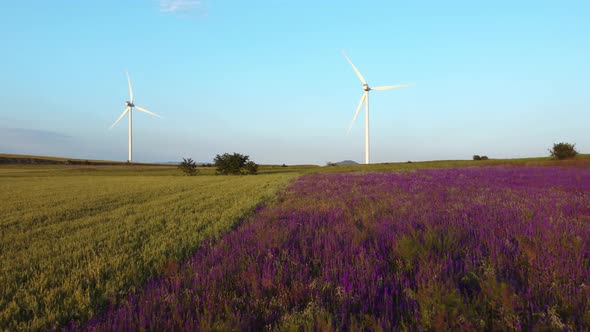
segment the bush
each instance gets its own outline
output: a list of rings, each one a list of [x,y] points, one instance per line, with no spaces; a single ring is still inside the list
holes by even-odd
[[[473,155],[473,160],[481,160],[482,158],[478,155]]]
[[[244,174],[257,174],[258,166],[257,164],[252,161],[248,161],[241,170],[241,173]]]
[[[481,160],[487,160],[490,159],[486,156],[481,156]]]
[[[578,153],[575,148],[575,144],[565,143],[556,143],[558,144],[554,144],[552,149],[549,149],[550,155],[552,157],[560,160],[575,157]]]
[[[217,155],[214,159],[214,164],[216,167],[216,174],[223,175],[227,175],[231,174],[235,175],[244,174],[257,174],[258,165],[252,161],[249,160],[249,156],[236,153],[231,154],[227,153],[221,155]]]
[[[184,174],[188,176],[192,176],[196,175],[199,171],[197,168],[196,162],[194,161],[190,158],[183,158],[183,160],[178,166],[179,169],[184,172]]]

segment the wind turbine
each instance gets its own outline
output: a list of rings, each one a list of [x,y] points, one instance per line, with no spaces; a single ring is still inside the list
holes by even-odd
[[[146,109],[136,105],[134,103],[132,88],[129,75],[127,71],[126,72],[127,76],[130,100],[125,102],[126,108],[120,116],[115,122],[109,129],[112,129],[128,112],[129,116],[129,120],[128,147],[128,162],[132,163],[132,115],[133,107],[140,111],[151,115],[159,118],[160,116]]]
[[[341,51],[342,53],[347,60],[351,65],[356,74],[362,83],[364,92],[361,98],[347,133],[348,136],[364,102],[365,104],[365,164],[369,164],[370,157],[369,146],[369,90],[375,90],[380,91],[394,89],[413,85],[413,83],[409,84],[402,84],[370,88],[368,84],[361,74],[352,62],[342,50]]]

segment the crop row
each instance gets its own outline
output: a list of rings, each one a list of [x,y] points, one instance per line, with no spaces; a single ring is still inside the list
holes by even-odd
[[[169,176],[33,176],[3,177],[0,186],[0,329],[43,329],[66,324],[72,320],[83,321],[107,308],[110,302],[114,302],[133,292],[149,278],[162,273],[170,263],[187,258],[205,241],[211,240],[234,227],[238,221],[264,201],[274,197],[276,191],[287,184],[295,176],[282,174],[227,178],[210,176],[191,177]]]

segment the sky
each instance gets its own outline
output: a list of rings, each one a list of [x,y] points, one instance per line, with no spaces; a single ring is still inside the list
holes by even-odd
[[[323,164],[344,160],[364,161],[364,110],[346,135],[363,90],[361,83],[339,49],[344,50],[371,86],[415,83],[414,87],[370,92],[371,163],[471,158],[475,154],[496,158],[547,156],[549,147],[558,142],[575,143],[579,152],[590,153],[590,1],[422,1],[338,1],[104,0],[98,1],[0,0],[0,153],[32,154],[88,159],[127,160],[127,117],[109,130],[129,100],[125,70],[129,70],[136,104],[160,115],[161,119],[133,111],[133,160],[147,162],[177,161],[186,156],[200,162],[211,162],[216,154],[239,152],[262,164]]]

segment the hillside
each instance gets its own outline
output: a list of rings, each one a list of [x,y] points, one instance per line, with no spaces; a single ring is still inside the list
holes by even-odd
[[[126,165],[130,163],[117,161],[82,159],[59,157],[40,156],[12,154],[0,154],[0,164],[12,164],[45,165],[102,165],[106,166],[113,165]],[[139,163],[133,162],[134,165],[161,165],[166,166],[166,164],[148,163]]]

